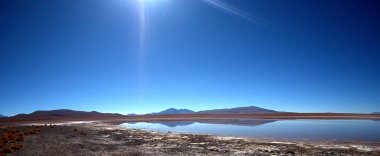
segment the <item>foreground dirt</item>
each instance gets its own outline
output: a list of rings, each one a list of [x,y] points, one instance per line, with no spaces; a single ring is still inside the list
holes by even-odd
[[[247,138],[225,137],[221,137],[205,135],[162,133],[140,130],[123,128],[121,127],[103,124],[88,123],[77,125],[60,125],[24,126],[4,127],[0,128],[0,132],[2,136],[3,147],[0,146],[2,152],[5,148],[9,148],[14,152],[7,155],[24,156],[64,156],[81,155],[85,156],[92,155],[165,155],[264,155],[361,155],[380,155],[380,149],[379,145],[368,145],[348,143],[344,144],[328,143],[276,142],[269,140],[260,140]],[[8,139],[4,144],[4,134],[10,134],[15,132],[15,136],[22,136],[25,140],[13,141],[16,143],[11,143],[12,140]],[[22,145],[21,149],[11,148],[15,145]]]

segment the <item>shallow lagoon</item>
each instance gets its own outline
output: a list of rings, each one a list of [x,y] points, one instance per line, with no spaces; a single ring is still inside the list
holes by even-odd
[[[188,121],[184,122],[148,122],[124,123],[120,125],[131,128],[135,128],[149,130],[155,130],[165,132],[171,131],[172,132],[200,134],[207,134],[225,136],[235,136],[246,137],[263,138],[281,140],[308,140],[317,141],[321,140],[344,141],[357,141],[380,142],[380,121],[364,120],[281,120],[277,121],[273,120],[264,120],[242,119],[238,120],[214,120],[191,122]]]

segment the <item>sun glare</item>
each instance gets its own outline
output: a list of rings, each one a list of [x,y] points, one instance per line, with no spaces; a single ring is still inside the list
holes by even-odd
[[[137,2],[141,4],[154,3],[160,0],[136,0],[139,1]]]

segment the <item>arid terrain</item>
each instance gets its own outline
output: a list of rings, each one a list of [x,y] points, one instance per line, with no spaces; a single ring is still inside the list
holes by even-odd
[[[119,124],[127,122],[158,122],[179,121],[185,124],[189,122],[212,123],[217,124],[232,123],[238,125],[258,125],[277,120],[310,119],[339,119],[362,120],[380,120],[380,114],[347,114],[325,113],[275,113],[253,114],[177,114],[155,115],[126,116],[118,114],[106,114],[95,112],[85,112],[75,111],[59,110],[57,111],[43,111],[0,119],[0,131],[1,135],[0,150],[0,156],[7,155],[27,156],[34,155],[48,156],[55,155],[131,155],[380,155],[380,142],[374,142],[371,143],[358,141],[353,142],[313,141],[299,141],[260,139],[239,137],[226,137],[207,135],[181,134],[167,132],[149,131],[118,126]],[[256,119],[268,119],[266,120],[254,120]],[[253,122],[246,119],[253,119]]]
[[[66,156],[77,155],[380,155],[380,145],[355,142],[338,143],[330,142],[295,142],[267,140],[260,139],[233,137],[223,137],[207,135],[178,134],[169,132],[164,133],[125,128],[101,122],[90,122],[86,123],[72,122],[63,123],[43,124],[2,126],[0,130],[2,134],[1,155],[29,156],[34,155],[62,155]],[[17,141],[4,136],[5,133],[10,134],[14,133],[24,139]],[[14,145],[23,146],[15,149]],[[3,149],[9,149],[8,152]]]

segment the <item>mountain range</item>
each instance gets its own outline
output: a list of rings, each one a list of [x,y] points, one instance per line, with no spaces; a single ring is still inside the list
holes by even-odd
[[[107,116],[112,117],[124,116],[120,114],[104,113],[102,113],[94,111],[90,112],[82,111],[77,111],[65,109],[59,109],[61,110],[42,111],[36,111],[32,113],[28,114],[18,114],[18,115],[11,117],[20,119],[25,118],[43,118],[48,117],[52,118],[71,117],[103,117]]]
[[[171,108],[167,109],[163,111],[155,113],[150,113],[146,115],[156,115],[171,114],[190,114],[194,113],[194,111],[187,109],[180,109]]]
[[[273,115],[287,119],[296,117],[304,119],[314,118],[317,116],[324,119],[334,117],[334,119],[340,118],[344,119],[348,119],[360,117],[361,118],[366,117],[372,119],[375,117],[380,117],[378,113],[366,114],[344,113],[302,113],[280,112],[253,106],[243,107],[221,109],[217,109],[200,111],[196,112],[191,110],[185,109],[178,109],[172,108],[159,112],[142,115],[142,118],[149,118],[149,114],[153,117],[159,117],[153,115],[163,115],[160,117],[165,117],[164,115],[177,114],[185,114],[181,117],[192,116],[204,116],[211,115],[215,116],[222,117],[230,115],[244,115],[242,116],[250,115],[269,116]],[[0,123],[13,122],[22,122],[35,121],[70,120],[97,120],[120,119],[124,119],[128,117],[134,118],[141,115],[132,114],[126,115],[107,113],[102,113],[94,111],[90,112],[82,111],[77,111],[65,109],[59,109],[61,110],[41,111],[36,111],[32,113],[28,114],[20,114],[13,116],[8,117],[6,116],[0,116]],[[247,124],[246,121],[241,121],[241,124]],[[190,124],[188,123],[179,123],[182,124]]]
[[[0,115],[0,118],[4,118],[8,116]]]
[[[180,109],[170,108],[166,110],[160,112],[147,114],[148,115],[154,115],[173,114],[252,114],[271,113],[277,113],[277,111],[271,110],[253,106],[250,106],[246,107],[241,107],[233,108],[219,109],[207,110],[195,112],[191,110],[187,109]]]
[[[90,118],[88,119],[99,118],[112,118],[117,117],[136,116],[136,114],[123,115],[119,114],[107,113],[102,113],[94,111],[90,112],[82,111],[77,111],[66,109],[58,109],[60,110],[40,111],[36,111],[32,113],[28,114],[19,114],[11,117],[3,118],[7,116],[1,116],[2,120],[36,120],[63,119]],[[258,107],[251,106],[249,107],[243,107],[233,108],[219,109],[199,111],[197,112],[187,109],[180,109],[170,108],[166,110],[159,112],[147,114],[144,115],[156,115],[179,114],[249,114],[272,113],[276,113],[276,111],[262,108]]]
[[[267,113],[277,113],[277,111],[266,109],[258,107],[253,106],[249,106],[247,107],[240,107],[234,108],[218,109],[210,110],[200,111],[196,113],[198,114],[250,114]]]

